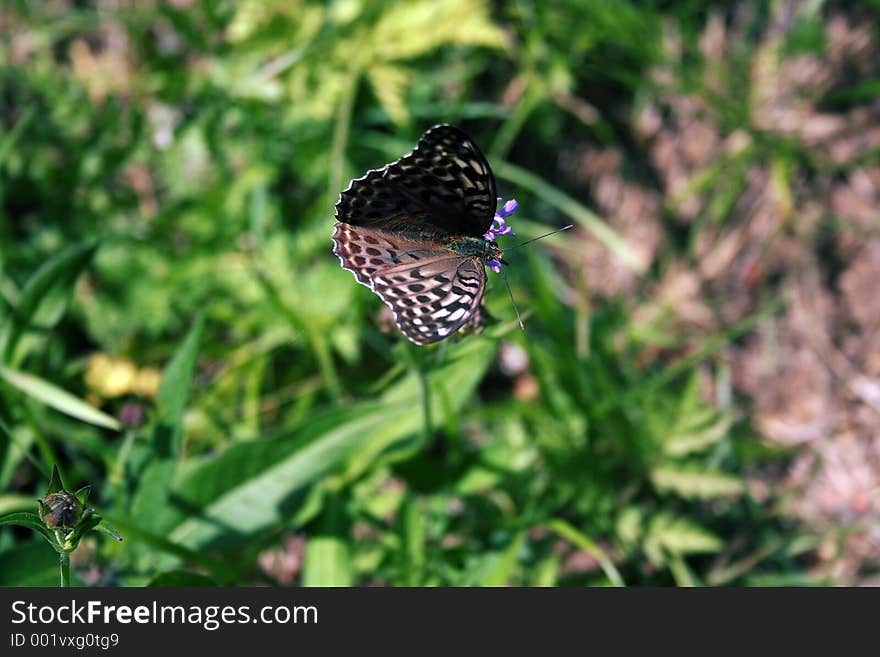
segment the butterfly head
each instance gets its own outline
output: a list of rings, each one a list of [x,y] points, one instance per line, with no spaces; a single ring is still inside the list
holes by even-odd
[[[494,241],[487,241],[485,244],[482,256],[486,265],[496,273],[500,272],[502,264],[507,265],[508,263],[504,260],[502,251]]]

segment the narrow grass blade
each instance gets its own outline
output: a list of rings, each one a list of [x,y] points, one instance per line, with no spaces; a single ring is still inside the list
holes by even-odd
[[[29,396],[62,413],[93,425],[116,430],[122,429],[119,421],[59,387],[33,375],[0,366],[0,377]]]
[[[611,560],[602,548],[566,521],[559,519],[553,519],[543,525],[558,534],[562,538],[582,549],[596,559],[606,576],[613,585],[619,587],[626,586],[623,579]]]
[[[538,197],[587,229],[613,254],[621,260],[626,266],[635,271],[641,271],[642,265],[620,236],[597,216],[578,201],[533,173],[507,162],[501,162],[494,167],[497,175],[530,191]]]

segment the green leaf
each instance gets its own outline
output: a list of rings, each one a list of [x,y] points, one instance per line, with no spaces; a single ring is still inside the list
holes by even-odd
[[[116,430],[121,430],[121,424],[116,419],[59,387],[34,375],[14,370],[0,366],[0,377],[29,396],[66,415],[93,425]]]
[[[62,298],[65,305],[71,294],[73,283],[89,263],[99,243],[95,240],[89,240],[67,249],[49,260],[33,274],[26,284],[12,315],[0,328],[0,361],[12,366],[23,357],[24,353],[14,354],[22,335],[30,325],[38,325],[43,332],[55,323],[61,316],[58,299]]]
[[[400,580],[406,586],[418,586],[423,584],[425,576],[424,570],[426,561],[425,548],[425,538],[426,530],[423,513],[414,497],[407,497],[400,512],[401,526],[402,549],[401,554],[402,558]]]
[[[303,568],[303,586],[351,586],[353,579],[351,557],[349,548],[350,520],[344,507],[343,500],[337,495],[329,495],[326,508],[319,530],[308,540]]]
[[[57,465],[54,463],[49,483],[46,490],[46,495],[54,493],[62,492],[66,490]]]
[[[74,494],[74,495],[84,507],[87,506],[88,498],[90,494],[92,487],[89,483],[79,488]]]
[[[647,547],[659,548],[673,555],[681,555],[718,552],[722,545],[722,541],[713,533],[686,517],[677,517],[667,513],[661,513],[652,518],[645,542]]]
[[[0,495],[0,516],[8,513],[27,510],[33,508],[35,503],[31,496],[9,493]]]
[[[669,564],[670,571],[675,579],[677,586],[682,587],[693,587],[702,586],[702,584],[697,576],[693,572],[684,559],[680,555],[676,554],[671,557]]]
[[[16,525],[32,529],[48,541],[53,548],[57,548],[57,544],[54,535],[50,529],[43,523],[38,514],[31,512],[13,512],[0,517],[0,526],[5,525]]]
[[[499,556],[493,567],[488,571],[481,581],[481,585],[487,587],[498,587],[510,584],[516,569],[518,559],[526,540],[526,532],[519,532],[506,548]]]
[[[132,502],[131,513],[143,529],[157,533],[168,524],[168,518],[174,513],[168,499],[181,450],[184,413],[192,384],[204,321],[204,313],[199,313],[185,338],[165,368],[157,395],[158,417],[152,433],[152,448],[151,457],[140,476],[139,485]]]
[[[196,317],[187,335],[164,370],[161,383],[156,395],[156,400],[161,419],[165,423],[173,427],[181,426],[194,375],[197,356],[204,324],[204,313],[200,312]]]
[[[727,435],[732,422],[732,417],[726,414],[717,417],[713,412],[708,418],[695,418],[695,422],[684,422],[663,439],[663,448],[665,453],[672,457],[679,457],[702,451],[723,440]]]
[[[721,441],[727,436],[732,420],[729,416],[720,417],[717,422],[703,430],[693,433],[669,436],[664,445],[664,452],[671,457],[679,457],[703,451]]]
[[[298,499],[295,495],[327,473],[351,455],[370,437],[382,431],[388,409],[371,403],[363,403],[312,418],[308,425],[284,439],[255,441],[233,445],[217,458],[207,462],[188,472],[175,487],[175,497],[199,513],[181,515],[177,525],[167,529],[172,540],[197,550],[218,540],[239,542],[280,522],[283,516]],[[412,432],[419,427],[417,419],[408,426]],[[401,405],[398,410],[405,414],[406,407]]]
[[[405,69],[398,66],[387,65],[372,67],[367,70],[367,76],[382,107],[391,119],[399,125],[405,124],[409,119],[409,112],[405,100],[405,93],[409,85],[411,74]]]
[[[123,538],[115,528],[115,527],[102,517],[101,517],[99,522],[95,528],[98,531],[108,536],[118,542],[122,542]]]
[[[529,586],[538,587],[553,587],[558,586],[560,577],[560,557],[555,554],[551,554],[540,562],[530,572],[531,579],[528,583]]]
[[[308,540],[303,572],[303,586],[341,587],[352,586],[352,576],[347,541],[337,536],[317,535]]]
[[[651,472],[651,480],[655,487],[662,491],[670,491],[684,498],[698,498],[705,499],[721,497],[733,497],[742,493],[744,489],[744,483],[740,478],[724,473],[700,469],[696,467],[686,467],[662,466],[654,468]]]
[[[372,55],[379,60],[372,63],[397,61],[421,56],[439,47],[449,45],[473,45],[498,48],[504,47],[506,40],[504,32],[491,21],[488,3],[484,0],[409,0],[405,2],[389,4],[370,35]]]

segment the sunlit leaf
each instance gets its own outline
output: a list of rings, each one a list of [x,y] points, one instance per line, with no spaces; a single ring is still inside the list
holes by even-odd
[[[0,366],[0,377],[29,396],[60,412],[93,425],[118,430],[122,427],[119,421],[96,408],[61,388],[36,376]]]
[[[661,466],[653,469],[651,473],[651,479],[654,485],[661,491],[669,491],[685,498],[707,498],[736,496],[742,493],[744,489],[744,483],[740,478],[727,474],[691,467],[683,467]]]

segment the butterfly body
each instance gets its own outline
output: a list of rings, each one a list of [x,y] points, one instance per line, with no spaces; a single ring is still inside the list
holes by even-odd
[[[481,304],[487,279],[484,263],[491,260],[501,261],[501,250],[495,242],[484,237],[491,227],[497,202],[494,179],[485,158],[465,134],[453,126],[439,125],[427,131],[410,154],[352,181],[337,203],[332,247],[342,267],[352,272],[357,281],[373,290],[393,312],[397,326],[409,340],[422,345],[439,341],[465,326],[478,330],[489,318]]]
[[[445,242],[446,248],[462,255],[469,256],[474,256],[484,260],[501,259],[502,252],[495,242],[480,238],[476,238],[468,236],[451,236]]]

